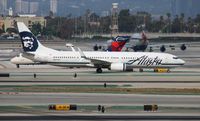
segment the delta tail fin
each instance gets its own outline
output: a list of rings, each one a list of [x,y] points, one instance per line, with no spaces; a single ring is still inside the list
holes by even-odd
[[[23,22],[17,22],[17,25],[18,29],[22,44],[24,52],[36,52],[36,51],[41,45],[40,43],[34,35],[29,29]]]
[[[108,51],[121,51],[125,44],[129,41],[130,37],[128,36],[117,36],[117,37],[112,40],[114,41],[112,41],[110,46],[108,47]]]

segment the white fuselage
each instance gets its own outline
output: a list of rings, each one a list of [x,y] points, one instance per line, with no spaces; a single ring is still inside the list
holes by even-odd
[[[12,59],[11,60],[12,63],[20,65],[39,64],[48,64],[56,66],[73,67],[83,67],[106,68],[111,69],[112,64],[118,65],[117,66],[117,67],[123,64],[125,64],[126,68],[171,68],[180,66],[184,64],[185,62],[181,59],[180,59],[173,55],[165,53],[140,52],[106,52],[90,51],[86,51],[82,53],[86,56],[86,58],[82,58],[80,52],[76,51],[59,51],[49,48],[42,46],[37,50],[37,51],[30,54],[25,53],[19,56]],[[100,61],[102,62],[100,64],[96,64],[91,61],[95,60]],[[105,62],[105,64],[101,64],[103,62]],[[123,67],[118,67],[121,68]]]
[[[175,56],[170,54],[160,53],[140,52],[134,53],[136,52],[99,52],[87,51],[83,52],[85,56],[90,59],[81,58],[81,56],[79,52],[69,51],[59,51],[47,48],[50,49],[45,52],[41,53],[35,53],[34,61],[39,62],[47,63],[52,65],[61,66],[78,67],[87,66],[91,67],[95,67],[97,66],[93,64],[92,65],[91,60],[97,60],[104,61],[111,64],[114,63],[125,63],[129,66],[134,68],[136,67],[140,68],[140,67],[144,68],[144,67],[148,68],[163,67],[167,68],[176,67],[184,64],[184,61],[180,59],[174,57],[177,57]],[[104,65],[103,68],[110,68],[108,67]]]

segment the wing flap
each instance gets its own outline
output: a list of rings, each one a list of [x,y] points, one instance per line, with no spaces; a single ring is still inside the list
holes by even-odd
[[[79,53],[82,59],[83,58],[89,60],[90,60],[93,65],[99,67],[99,66],[103,67],[107,66],[106,67],[111,65],[111,63],[107,61],[96,59],[86,57],[84,53],[82,52],[80,48],[78,48]]]

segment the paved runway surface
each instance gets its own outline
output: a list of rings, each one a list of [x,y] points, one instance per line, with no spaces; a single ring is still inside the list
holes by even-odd
[[[119,120],[160,120],[200,120],[199,112],[198,110],[190,112],[185,111],[188,108],[200,108],[200,96],[184,95],[146,95],[124,94],[89,94],[85,93],[81,94],[69,93],[68,94],[64,93],[22,93],[15,95],[0,95],[0,100],[1,104],[0,106],[14,106],[25,107],[27,112],[14,111],[15,109],[12,110],[17,113],[0,113],[0,120],[59,120],[86,120],[84,121],[93,120],[99,120],[106,121],[110,120],[114,121]],[[87,111],[83,112],[58,112],[49,112],[47,111],[34,110],[37,111],[30,114],[29,110],[35,111],[28,106],[33,105],[37,105],[62,104],[66,104],[66,103],[70,104],[87,105],[96,105],[96,106],[100,104],[106,106],[106,107],[123,105],[124,106],[138,106],[138,105],[142,106],[145,104],[158,104],[159,106],[172,107],[171,110],[172,112],[165,111],[151,112],[137,111],[122,113],[113,113],[109,111],[104,114],[96,112],[90,112]],[[179,113],[174,109],[177,107],[184,107],[182,111],[179,108]]]
[[[106,82],[106,83],[120,85],[127,84],[131,85],[135,88],[200,88],[200,69],[196,68],[179,68],[175,69],[170,73],[155,73],[151,71],[140,73],[141,72],[111,72],[107,70],[106,69],[105,73],[99,74],[95,73],[93,69],[88,69],[84,68],[78,69],[53,68],[42,68],[44,69],[38,68],[34,68],[12,69],[8,68],[6,69],[0,69],[0,73],[9,73],[11,77],[0,77],[0,85],[56,85],[83,84],[96,84],[100,85]],[[77,75],[76,79],[74,76],[75,72]],[[37,75],[35,79],[34,77],[34,73]]]
[[[49,120],[53,121],[62,120],[75,120],[73,121],[79,120],[84,121],[93,120],[112,121],[116,121],[133,120],[135,121],[140,120],[138,121],[147,120],[159,120],[159,121],[163,120],[167,121],[165,120],[188,120],[186,121],[193,120],[200,120],[200,116],[197,115],[193,116],[174,116],[168,115],[168,116],[160,114],[162,115],[158,116],[153,115],[149,116],[145,116],[127,115],[121,115],[117,114],[119,115],[90,115],[88,116],[84,115],[80,115],[62,116],[0,116],[0,120],[30,120],[28,121],[37,120]]]
[[[107,70],[104,70],[105,73],[100,74],[96,74],[94,69],[80,68],[82,69],[72,69],[56,67],[47,65],[23,66],[19,69],[8,61],[0,61],[0,73],[9,73],[11,77],[0,77],[0,86],[9,85],[59,85],[76,84],[83,85],[86,83],[91,85],[95,84],[99,85],[105,82],[111,84],[122,85],[127,84],[132,85],[132,88],[200,88],[200,65],[199,44],[188,47],[186,51],[180,51],[180,49],[173,50],[167,49],[167,52],[183,58],[186,62],[185,66],[171,70],[171,73],[153,73],[152,70],[145,70],[147,71],[139,74],[138,69],[134,69],[134,72],[111,72]],[[0,94],[0,106],[15,106],[38,105],[44,105],[62,103],[67,103],[85,105],[97,105],[99,104],[108,106],[117,105],[130,106],[135,106],[147,104],[157,104],[160,106],[181,107],[191,108],[190,113],[186,109],[180,110],[183,112],[177,112],[172,110],[171,114],[167,115],[164,113],[148,113],[142,114],[139,112],[134,115],[105,114],[89,115],[72,114],[59,116],[58,113],[54,115],[37,114],[27,116],[26,114],[20,113],[20,115],[10,114],[0,114],[0,120],[34,120],[38,119],[43,120],[103,120],[147,120],[145,119],[154,120],[200,120],[199,114],[200,102],[200,95],[151,95],[129,94],[110,94],[68,93],[15,93],[13,94]],[[83,50],[92,50],[92,46],[96,43],[83,43],[85,44],[75,43],[73,44],[79,46]],[[67,49],[63,46],[57,45],[52,48]],[[38,74],[36,78],[32,77],[34,73]],[[4,60],[5,53],[0,58],[0,59]],[[8,53],[5,57],[13,55]],[[74,78],[76,72],[78,76]],[[2,48],[6,45],[0,45]],[[195,111],[198,114],[194,114]],[[19,116],[24,115],[25,117]]]
[[[85,93],[35,93],[18,93],[20,94],[12,95],[0,95],[0,105],[44,105],[62,103],[92,105],[96,105],[100,104],[109,105],[134,105],[155,104],[162,105],[179,106],[185,106],[185,107],[189,106],[200,107],[200,96],[186,95],[149,95],[129,94],[99,94],[93,93],[95,94]]]

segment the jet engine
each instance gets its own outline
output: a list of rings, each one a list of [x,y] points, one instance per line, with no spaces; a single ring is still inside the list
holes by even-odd
[[[116,71],[133,71],[133,67],[132,69],[129,65],[128,67],[127,64],[123,63],[112,63],[110,67],[111,70]]]

